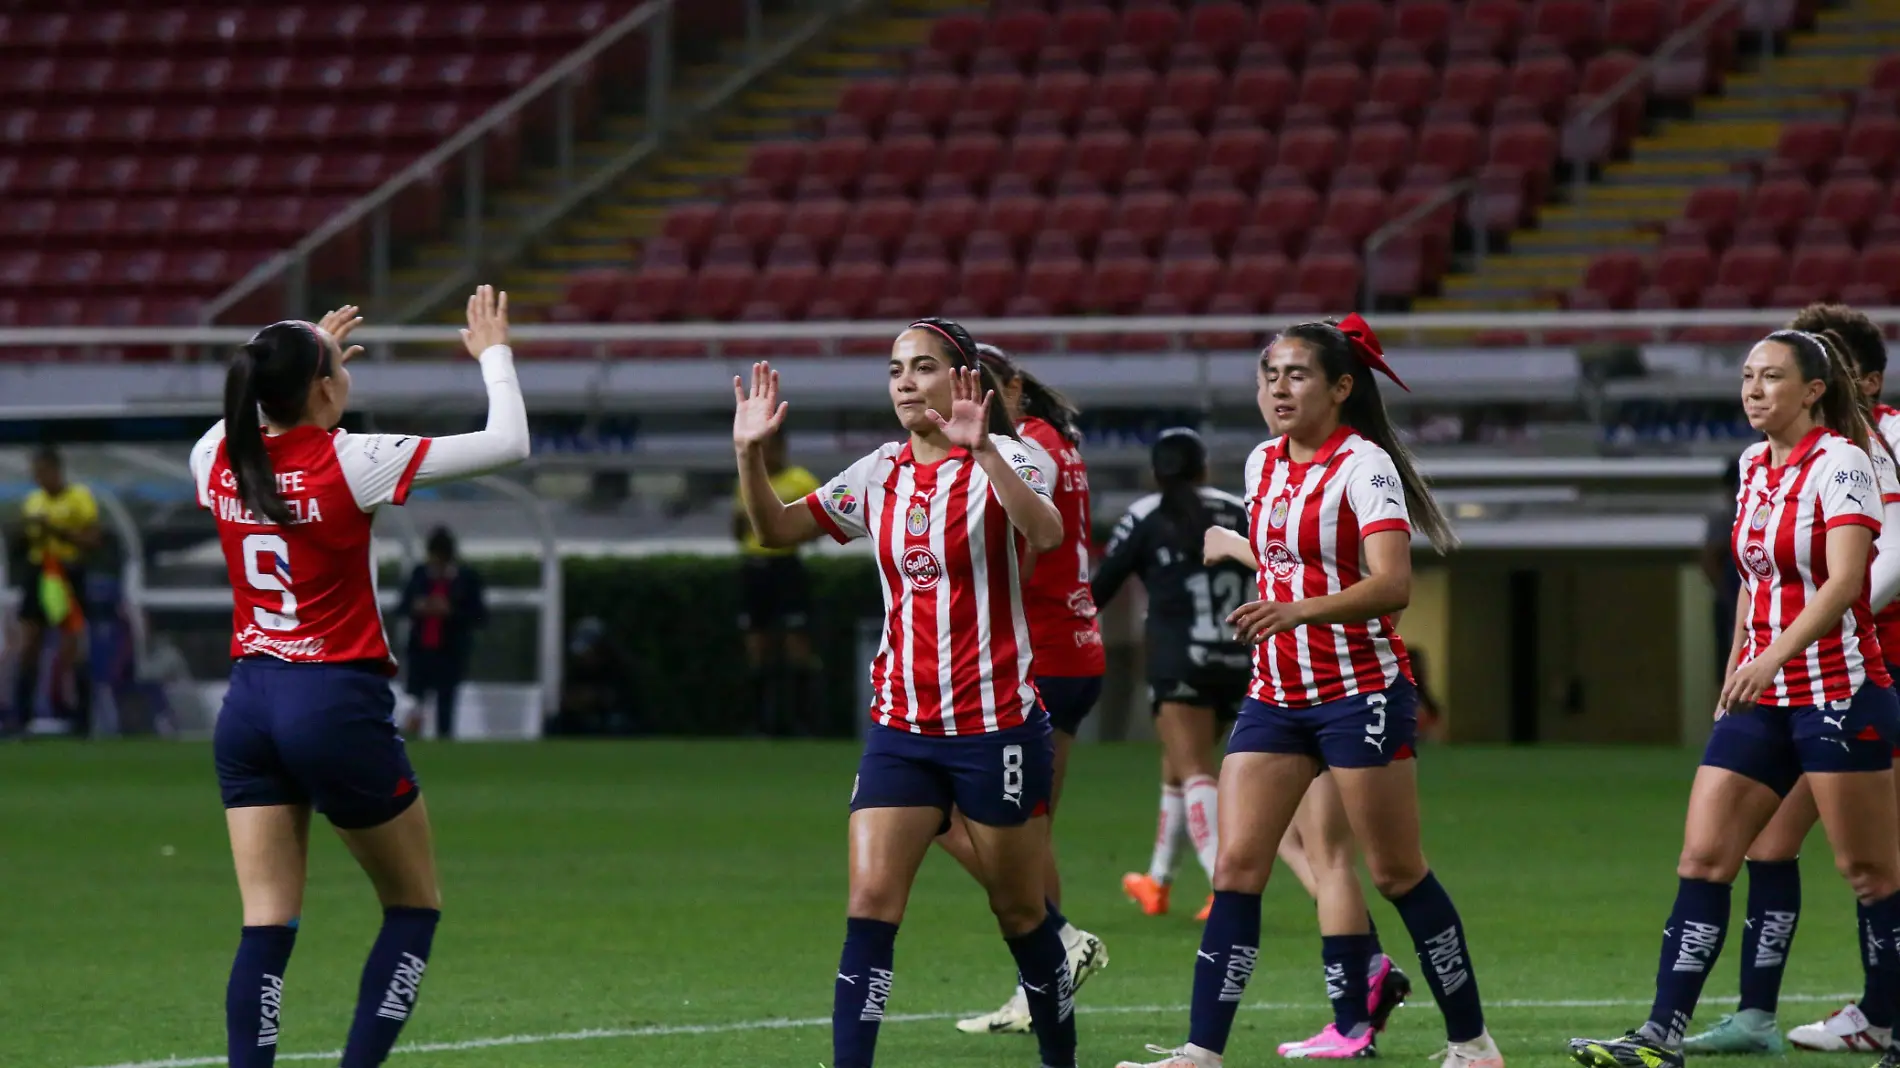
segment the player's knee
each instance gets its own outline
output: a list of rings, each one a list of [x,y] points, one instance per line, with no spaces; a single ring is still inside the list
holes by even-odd
[[[1025,899],[1022,895],[1003,896],[992,893],[990,900],[990,907],[1003,934],[1007,937],[1016,937],[1034,930],[1043,923],[1047,915],[1047,903],[1038,897]]]
[[[892,886],[874,885],[853,885],[849,891],[847,908],[849,917],[875,920],[895,924],[901,921],[907,896]]]
[[[1883,860],[1836,855],[1836,868],[1859,900],[1866,902],[1881,900],[1900,891],[1900,872],[1896,871],[1893,865]]]
[[[1228,849],[1223,845],[1219,852],[1212,880],[1213,889],[1246,893],[1261,893],[1268,882],[1274,859],[1272,854],[1261,855],[1250,850]]]
[[[1695,844],[1686,844],[1679,858],[1677,873],[1680,878],[1719,883],[1732,883],[1738,874],[1739,864],[1737,859],[1725,856],[1715,849]]]
[[[1395,900],[1407,894],[1422,881],[1429,871],[1424,859],[1420,856],[1397,861],[1390,860],[1368,861],[1368,874],[1376,891],[1386,900]]]

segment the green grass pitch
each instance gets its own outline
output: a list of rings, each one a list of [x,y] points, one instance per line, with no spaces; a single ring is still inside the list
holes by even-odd
[[[410,1068],[586,1068],[635,1064],[812,1067],[830,1061],[826,1018],[843,924],[845,809],[857,751],[847,743],[602,742],[415,748],[436,824],[447,906],[419,1009],[392,1064]],[[211,1063],[222,1048],[222,993],[239,918],[208,747],[191,743],[0,746],[0,1064],[12,1068]],[[1421,769],[1427,850],[1466,919],[1492,1028],[1512,1066],[1560,1065],[1567,1035],[1617,1032],[1642,1017],[1668,906],[1693,753],[1545,748],[1429,750]],[[1082,1066],[1104,1068],[1152,1043],[1181,1041],[1204,878],[1184,855],[1175,916],[1145,919],[1119,896],[1119,874],[1146,865],[1154,816],[1156,753],[1144,745],[1078,747],[1058,828],[1070,917],[1107,940],[1114,962],[1081,993]],[[881,1063],[902,1068],[1034,1068],[1032,1039],[959,1035],[943,1015],[994,1008],[1008,993],[1012,967],[975,885],[940,854],[926,863],[899,942],[896,987],[880,1045]],[[332,1063],[348,1024],[359,967],[379,917],[366,881],[326,831],[316,838],[300,942],[288,973],[282,1063]],[[1311,1034],[1326,1021],[1312,910],[1289,876],[1269,887],[1262,961],[1228,1056],[1234,1066],[1270,1064],[1277,1041]],[[1807,854],[1807,907],[1787,980],[1784,1027],[1834,1008],[1818,996],[1858,989],[1851,902],[1818,835]],[[1442,1045],[1441,1023],[1422,982],[1380,1047],[1385,1058],[1420,1064]],[[1731,1008],[1739,937],[1731,936],[1699,1020]],[[1389,950],[1418,977],[1396,914],[1374,904]]]

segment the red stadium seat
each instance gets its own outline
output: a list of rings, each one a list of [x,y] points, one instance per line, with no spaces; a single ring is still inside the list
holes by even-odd
[[[1606,44],[1644,55],[1653,52],[1670,30],[1670,13],[1660,0],[1610,0],[1604,22]]]
[[[1371,101],[1390,104],[1408,121],[1416,119],[1432,101],[1437,91],[1438,76],[1434,69],[1424,63],[1409,63],[1388,66],[1382,65],[1374,73],[1370,84],[1368,96]]]
[[[1412,158],[1412,136],[1410,128],[1400,123],[1390,123],[1355,126],[1346,145],[1344,161],[1348,166],[1362,166],[1374,169],[1379,175],[1381,184],[1390,185]]]
[[[1096,131],[1083,134],[1074,143],[1069,160],[1069,167],[1093,178],[1104,187],[1114,188],[1133,161],[1133,141],[1126,133],[1118,131]]]
[[[1879,211],[1885,192],[1880,183],[1870,178],[1837,178],[1823,186],[1813,210],[1817,218],[1839,221],[1856,241],[1863,235]]]
[[[1208,137],[1205,159],[1206,166],[1227,168],[1242,184],[1250,184],[1257,180],[1271,156],[1273,147],[1270,135],[1257,127],[1218,130]]]
[[[1034,299],[1054,314],[1067,314],[1073,310],[1080,297],[1086,274],[1086,265],[1071,249],[1067,254],[1055,253],[1033,257],[1026,266],[1022,276],[1021,295]]]
[[[1256,28],[1256,38],[1270,45],[1290,62],[1297,65],[1303,60],[1309,42],[1318,38],[1320,29],[1318,15],[1315,6],[1303,0],[1267,0],[1260,7]]]
[[[1395,6],[1392,15],[1392,34],[1414,45],[1428,58],[1436,59],[1443,54],[1454,20],[1454,11],[1450,0],[1410,0]]]
[[[1276,66],[1237,69],[1229,86],[1228,104],[1246,109],[1261,124],[1268,127],[1277,126],[1297,94],[1297,84],[1288,70]]]
[[[1247,7],[1232,0],[1209,0],[1190,7],[1186,33],[1188,38],[1213,52],[1225,63],[1231,63],[1241,46],[1251,35],[1252,26]]]
[[[1629,308],[1643,283],[1646,266],[1641,256],[1630,251],[1616,251],[1601,254],[1594,258],[1586,270],[1583,282],[1583,289],[1602,295],[1610,308]]]
[[[1177,301],[1184,313],[1196,313],[1205,305],[1219,284],[1223,266],[1215,254],[1215,246],[1207,233],[1197,229],[1171,231],[1165,240],[1159,267],[1155,279],[1155,288]]]
[[[1854,285],[1865,287],[1880,287],[1889,302],[1900,295],[1900,244],[1869,245],[1862,253],[1856,267]]]
[[[1358,67],[1350,64],[1331,64],[1309,67],[1302,77],[1297,102],[1318,106],[1334,121],[1344,118],[1365,94],[1365,77]]]
[[[1440,87],[1440,100],[1465,105],[1477,116],[1487,115],[1493,103],[1503,92],[1507,76],[1505,68],[1493,58],[1466,60],[1454,63],[1447,68]]]
[[[1118,27],[1112,10],[1104,6],[1092,5],[1065,6],[1057,15],[1052,36],[1054,42],[1074,52],[1079,58],[1091,62],[1101,56],[1116,39]]]
[[[1467,122],[1439,122],[1428,124],[1420,130],[1416,147],[1416,159],[1429,161],[1444,168],[1449,176],[1456,177],[1470,173],[1478,164],[1482,148],[1481,134],[1476,126]]]
[[[1850,245],[1804,247],[1797,250],[1789,267],[1785,284],[1810,290],[1815,296],[1794,305],[1786,305],[1777,300],[1773,302],[1774,306],[1801,306],[1815,299],[1837,299],[1853,280],[1857,257]]]
[[[1110,110],[1124,128],[1133,128],[1139,123],[1155,99],[1158,82],[1152,71],[1142,68],[1107,72],[1097,83],[1090,99],[1090,106]]]
[[[1532,10],[1528,33],[1553,37],[1574,58],[1581,58],[1596,48],[1602,36],[1604,9],[1598,0],[1537,0]]]
[[[1016,10],[999,15],[990,22],[984,43],[1003,50],[1015,56],[1020,64],[1025,63],[1036,51],[1048,34],[1051,21],[1047,13],[1035,10]]]
[[[1177,67],[1169,72],[1161,85],[1158,100],[1163,105],[1181,109],[1194,124],[1201,125],[1211,116],[1227,92],[1227,81],[1217,67]]]
[[[1188,174],[1202,155],[1202,140],[1191,128],[1180,130],[1151,132],[1143,138],[1136,155],[1137,166],[1154,172],[1168,188],[1178,189],[1183,186]]]
[[[1805,181],[1791,179],[1767,182],[1757,188],[1748,203],[1747,219],[1770,226],[1777,239],[1785,241],[1793,232],[1815,209],[1813,189]]]
[[[1804,172],[1810,180],[1816,180],[1824,176],[1828,167],[1841,152],[1843,139],[1843,129],[1839,123],[1809,121],[1784,124],[1776,149],[1776,157],[1792,162]]]
[[[895,107],[901,88],[900,82],[891,78],[860,78],[848,82],[838,102],[838,112],[860,119],[867,128],[876,128]]]
[[[1281,136],[1276,157],[1276,164],[1294,168],[1303,175],[1308,184],[1316,185],[1327,177],[1339,161],[1340,143],[1338,132],[1328,126],[1288,130]]]
[[[1320,223],[1322,227],[1338,232],[1357,247],[1386,221],[1386,195],[1378,189],[1344,189],[1335,187],[1328,197]]]
[[[1873,173],[1883,178],[1893,178],[1900,161],[1900,119],[1892,115],[1864,115],[1855,119],[1845,134],[1841,152],[1846,158],[1866,161]]]
[[[1787,266],[1785,252],[1777,245],[1738,245],[1727,250],[1718,262],[1715,281],[1718,286],[1730,287],[1744,294],[1750,306],[1760,306],[1772,289],[1781,282]]]
[[[1080,300],[1084,312],[1123,314],[1133,311],[1148,293],[1154,272],[1153,262],[1137,249],[1129,250],[1115,248],[1099,254],[1084,283]]]
[[[1387,29],[1387,6],[1377,0],[1331,0],[1323,13],[1323,32],[1326,38],[1345,43],[1361,64],[1370,59]]]
[[[947,55],[960,63],[972,56],[984,41],[987,28],[980,16],[953,14],[939,17],[932,25],[928,41],[930,48]]]
[[[1182,17],[1175,7],[1155,4],[1144,4],[1130,7],[1123,12],[1118,36],[1121,43],[1132,46],[1141,52],[1150,63],[1157,63],[1182,32]]]

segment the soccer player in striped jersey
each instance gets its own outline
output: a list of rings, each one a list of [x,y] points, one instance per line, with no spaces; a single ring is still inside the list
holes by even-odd
[[[1044,897],[1054,753],[1049,720],[1033,684],[1035,665],[1025,604],[1023,551],[1051,554],[1064,542],[1064,521],[1052,498],[1057,471],[1047,454],[1018,436],[967,331],[953,321],[931,318],[915,322],[895,339],[888,366],[890,398],[908,440],[881,446],[800,502],[781,503],[770,488],[761,447],[785,420],[777,373],[764,363],[755,365],[750,386],[735,377],[734,439],[746,512],[763,544],[789,547],[826,534],[838,542],[871,539],[887,610],[883,642],[871,666],[872,722],[850,803],[848,922],[834,990],[834,1068],[869,1068],[892,987],[895,938],[917,870],[954,811],[960,813],[982,867],[979,876],[1016,963],[1045,1068],[1075,1068],[1072,976],[1063,940]]]
[[[1188,1041],[1147,1066],[1124,1061],[1121,1068],[1219,1068],[1242,996],[1259,958],[1261,899],[1277,849],[1316,773],[1329,768],[1377,889],[1395,905],[1413,939],[1448,1028],[1444,1068],[1502,1068],[1502,1057],[1487,1032],[1463,925],[1447,893],[1427,866],[1420,846],[1413,741],[1416,699],[1403,646],[1389,619],[1410,600],[1411,536],[1415,525],[1442,551],[1453,543],[1452,532],[1387,418],[1374,375],[1383,374],[1402,387],[1365,320],[1355,315],[1341,322],[1296,324],[1273,340],[1258,364],[1258,404],[1275,436],[1255,450],[1245,470],[1253,554],[1261,562],[1257,599],[1228,617],[1241,640],[1256,645],[1253,682],[1228,746],[1220,777],[1220,838],[1213,905],[1196,959]],[[1364,935],[1325,940],[1323,947],[1336,1021],[1320,1039],[1299,1046],[1303,1058],[1357,1059],[1373,1053]]]
[[[213,512],[234,595],[231,683],[215,726],[214,751],[242,904],[243,926],[226,993],[228,1063],[235,1068],[267,1068],[274,1063],[283,1015],[285,970],[296,940],[305,887],[310,815],[322,811],[368,875],[384,909],[382,927],[362,973],[355,1015],[340,1062],[346,1068],[382,1065],[415,1004],[441,912],[427,806],[393,718],[393,662],[377,602],[371,523],[378,507],[403,504],[413,488],[500,469],[529,455],[528,428],[507,334],[506,297],[484,285],[468,302],[465,348],[480,363],[490,406],[485,430],[448,437],[348,433],[337,428],[352,388],[347,363],[361,348],[343,345],[361,319],[347,306],[318,322],[282,321],[258,332],[231,363],[226,382],[224,419],[201,438],[189,456],[200,506]]]
[[[1741,400],[1750,424],[1765,436],[1738,461],[1742,479],[1732,542],[1743,579],[1728,671],[1705,753],[1690,793],[1675,905],[1665,927],[1654,1001],[1647,1021],[1618,1039],[1572,1039],[1571,1056],[1589,1068],[1677,1068],[1683,1063],[1682,1044],[1702,987],[1729,930],[1730,888],[1750,847],[1804,774],[1840,868],[1859,902],[1868,965],[1893,975],[1900,967],[1893,938],[1900,933],[1900,829],[1890,768],[1900,714],[1876,636],[1867,591],[1871,548],[1882,525],[1883,504],[1857,385],[1845,358],[1819,335],[1781,329],[1756,344],[1743,364]],[[1881,1063],[1900,1063],[1891,1051]]]
[[[1723,1016],[1710,1030],[1684,1040],[1685,1053],[1782,1053],[1784,1045],[1776,1018],[1780,986],[1801,911],[1800,848],[1819,817],[1810,786],[1804,777],[1781,804],[1775,816],[1747,850],[1749,884],[1740,964],[1741,998],[1736,1012]],[[1869,577],[1869,596],[1877,636],[1892,675],[1899,670],[1892,661],[1900,646],[1900,526],[1900,480],[1892,455],[1900,432],[1900,411],[1878,402],[1887,356],[1881,330],[1862,313],[1841,305],[1818,304],[1804,308],[1788,327],[1818,336],[1847,361],[1874,431],[1869,442],[1883,505],[1883,520]],[[1819,1021],[1790,1030],[1787,1040],[1800,1048],[1829,1052],[1861,1052],[1885,1050],[1892,1038],[1896,994],[1887,989],[1888,973],[1864,960],[1863,996]]]
[[[1088,473],[1080,452],[1079,412],[1063,394],[1044,383],[996,345],[977,344],[978,356],[999,386],[999,400],[1022,438],[1041,447],[1054,462],[1053,500],[1063,517],[1065,534],[1059,549],[1034,560],[1024,593],[1038,690],[1053,727],[1054,762],[1050,810],[1051,825],[1061,798],[1069,754],[1079,726],[1099,700],[1106,662],[1089,581],[1092,532]],[[1061,881],[1053,847],[1044,874],[1049,907],[1068,951],[1074,989],[1079,990],[1089,977],[1108,965],[1108,953],[1100,938],[1071,924],[1061,912]],[[1029,1033],[1031,1024],[1025,991],[1020,987],[997,1011],[957,1021],[958,1030],[973,1034]],[[979,877],[980,866],[959,813],[939,842],[966,870]]]

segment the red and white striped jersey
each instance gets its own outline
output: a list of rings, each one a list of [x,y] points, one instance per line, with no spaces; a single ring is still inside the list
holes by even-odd
[[[920,463],[907,442],[882,445],[805,499],[820,527],[839,543],[869,537],[874,543],[887,616],[882,643],[871,667],[872,719],[881,725],[926,735],[967,735],[1005,730],[1029,722],[1037,709],[1032,643],[1025,609],[1021,560],[1026,547],[991,490],[990,480],[966,450],[957,449],[935,464]],[[1052,500],[1056,471],[1053,461],[1037,446],[995,434],[991,439],[1011,468],[1036,492]]]
[[[1749,606],[1739,664],[1749,662],[1767,648],[1797,617],[1827,578],[1826,531],[1844,524],[1859,524],[1879,532],[1882,512],[1881,491],[1872,458],[1850,440],[1819,427],[1808,434],[1780,467],[1771,466],[1767,442],[1752,445],[1739,460],[1741,479],[1731,544]],[[1776,707],[1809,706],[1851,698],[1865,681],[1889,684],[1865,590],[1835,627],[1784,665],[1760,703]]]
[[[221,422],[195,445],[190,458],[200,506],[213,512],[234,596],[232,657],[267,656],[286,661],[330,663],[373,660],[395,669],[380,612],[370,530],[375,507],[403,504],[432,440],[410,435],[352,434],[306,426],[264,439],[279,491],[295,518],[287,527],[253,514],[238,494]]]
[[[1900,491],[1900,472],[1893,470],[1892,457],[1900,454],[1900,410],[1880,402],[1874,406],[1873,413],[1877,432],[1887,445],[1887,450],[1873,449],[1871,453],[1875,461],[1877,476],[1882,476],[1881,490],[1883,503],[1891,503],[1897,498],[1891,494]],[[1884,655],[1890,661],[1900,654],[1900,597],[1897,597],[1875,614],[1875,627]],[[1890,473],[1893,477],[1893,485],[1889,486],[1885,479]]]
[[[1260,564],[1258,589],[1260,599],[1287,602],[1334,594],[1364,578],[1361,544],[1366,536],[1383,531],[1411,532],[1403,487],[1387,452],[1343,425],[1324,443],[1310,463],[1296,463],[1289,458],[1284,437],[1270,440],[1255,449],[1246,465],[1247,506],[1253,547]],[[1388,688],[1400,677],[1411,678],[1406,648],[1387,616],[1356,623],[1304,625],[1282,633],[1255,647],[1252,698],[1282,707],[1306,707]]]
[[[1041,447],[1055,463],[1054,501],[1063,518],[1065,535],[1059,548],[1036,559],[1026,586],[1026,604],[1037,671],[1043,677],[1092,677],[1105,673],[1105,654],[1090,585],[1091,504],[1087,470],[1078,449],[1045,420],[1034,418],[1024,420],[1018,428],[1025,438]]]

